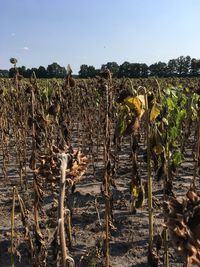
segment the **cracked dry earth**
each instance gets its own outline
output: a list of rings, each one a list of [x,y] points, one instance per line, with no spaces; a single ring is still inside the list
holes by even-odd
[[[110,241],[110,261],[112,267],[138,267],[147,266],[148,234],[148,216],[147,199],[145,205],[134,214],[130,214],[130,193],[129,186],[131,178],[131,173],[132,163],[130,157],[130,138],[128,137],[123,139],[122,149],[119,153],[119,161],[117,169],[116,188],[112,189],[113,197],[113,206],[114,226],[111,230]],[[105,205],[100,188],[104,174],[103,157],[99,156],[94,172],[92,161],[89,162],[87,170],[75,189],[74,193],[70,195],[68,201],[72,209],[73,238],[70,253],[75,260],[77,266],[81,267],[98,266],[103,266],[101,260],[103,256],[97,257],[98,247],[101,247],[101,241],[104,224],[104,217]],[[12,159],[8,166],[6,180],[1,170],[0,178],[0,267],[10,267],[11,221],[12,195],[12,187],[16,185],[24,201],[28,210],[33,214],[33,205],[32,176],[31,171],[27,169],[28,190],[21,190],[18,171],[16,165],[12,165]],[[174,191],[179,197],[184,196],[188,189],[193,176],[193,165],[192,154],[193,144],[189,140],[185,156],[185,160],[178,170],[174,182]],[[15,216],[15,245],[20,253],[21,257],[16,257],[15,262],[15,267],[20,267],[24,266],[28,267],[33,266],[29,255],[28,248],[23,236],[23,227],[18,206],[17,205]],[[153,181],[153,195],[158,200],[154,208],[154,226],[155,234],[161,233],[163,228],[162,205],[158,202],[162,202],[162,182]],[[52,204],[52,193],[56,199],[58,192],[55,187],[55,193],[48,189],[44,197],[44,206],[45,216],[52,217],[49,228],[50,236],[56,224],[57,209]],[[169,256],[170,266],[177,267],[183,266],[183,260],[174,250],[169,243]],[[140,174],[143,181],[147,180],[147,165],[145,164],[140,153],[138,157],[140,168]],[[164,251],[160,251],[160,266],[164,266],[162,259]],[[81,149],[87,156],[87,147]],[[49,260],[46,266],[53,266]]]

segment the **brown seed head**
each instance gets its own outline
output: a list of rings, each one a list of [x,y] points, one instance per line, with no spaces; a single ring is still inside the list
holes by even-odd
[[[17,63],[17,59],[15,58],[10,58],[10,63],[12,64],[16,64]]]

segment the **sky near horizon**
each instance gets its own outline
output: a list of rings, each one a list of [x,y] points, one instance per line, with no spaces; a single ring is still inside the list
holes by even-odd
[[[69,63],[76,74],[79,70],[81,64],[93,65],[96,68],[100,68],[102,64],[112,61],[122,64],[124,61],[151,64],[160,61],[168,62],[170,59],[188,55],[196,58],[200,58],[200,36],[199,32],[200,20],[200,0],[70,0],[0,0],[0,21],[1,25],[0,36],[0,69],[8,69],[12,67],[9,61],[10,57],[17,57],[19,66],[23,65],[29,68],[42,66],[46,67],[51,63],[56,62],[62,66],[67,66]]]

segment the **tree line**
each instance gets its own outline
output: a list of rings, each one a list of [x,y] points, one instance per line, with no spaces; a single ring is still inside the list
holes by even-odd
[[[19,74],[20,74],[25,78],[30,78],[33,72],[35,72],[37,78],[63,78],[66,76],[67,72],[65,68],[66,67],[62,67],[57,63],[53,63],[49,65],[48,64],[47,68],[43,67],[44,66],[39,66],[39,68],[31,68],[31,69],[24,67],[26,66],[18,67],[17,67]],[[7,77],[11,78],[15,75],[16,71],[14,67],[13,67],[8,70],[0,70],[0,77]]]
[[[96,69],[94,66],[85,64],[81,65],[78,74],[78,78],[92,78],[97,76],[106,69],[110,70],[115,78],[120,78],[124,77],[131,78],[143,78],[151,76],[164,77],[194,77],[200,75],[200,61],[196,59],[189,56],[181,56],[177,58],[169,60],[168,63],[162,62],[160,61],[150,65],[143,63],[132,63],[125,61],[123,64],[119,65],[115,62],[109,62],[102,65],[100,69]],[[24,66],[18,68],[19,73],[25,78],[29,78],[34,71],[38,78],[64,78],[66,75],[66,68],[61,66],[55,62],[47,66],[47,68],[41,66],[38,68],[33,68],[29,69]],[[0,77],[7,77],[12,78],[15,74],[15,68],[11,68],[8,70],[0,70]]]

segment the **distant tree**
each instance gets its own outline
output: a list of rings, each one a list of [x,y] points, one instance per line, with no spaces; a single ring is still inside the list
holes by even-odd
[[[181,56],[176,59],[177,65],[177,71],[178,75],[183,77],[184,76],[188,76],[190,71],[191,62],[191,58],[189,56],[183,57],[185,56]]]
[[[47,77],[50,78],[64,78],[66,75],[66,70],[65,68],[60,66],[59,64],[54,62],[55,63],[53,63],[50,65],[48,65],[47,70]]]
[[[144,78],[148,77],[148,68],[147,64],[143,63],[141,64],[140,65],[140,77]]]
[[[88,66],[88,78],[94,78],[96,75],[96,70],[94,66]]]
[[[130,79],[131,75],[131,63],[130,63],[126,61],[121,65],[120,65],[118,73],[118,78],[129,77]]]
[[[88,65],[84,64],[83,63],[80,67],[79,73],[79,77],[85,79],[83,78],[88,78]]]
[[[19,74],[23,76],[24,78],[26,75],[26,67],[24,66],[20,67],[18,67]]]
[[[13,78],[15,76],[16,72],[15,68],[10,68],[9,71],[9,78]]]
[[[138,63],[131,63],[130,66],[129,73],[129,77],[132,78],[136,78],[140,77],[140,64]]]
[[[61,67],[57,78],[65,78],[67,74],[67,72],[65,68],[66,67]]]
[[[55,77],[58,71],[58,64],[57,63],[53,63],[53,64],[47,66],[47,72],[48,78],[52,78]]]
[[[36,68],[31,68],[31,73],[30,78],[33,73],[34,72],[37,78],[37,73],[38,69]]]
[[[32,73],[32,70],[28,68],[27,70],[26,68],[26,71],[24,75],[24,78],[30,78]]]
[[[182,56],[178,57],[179,58],[169,60],[168,65],[168,76],[172,77],[173,76],[178,76],[182,77],[189,76],[190,74],[191,63],[191,59],[190,56],[185,56],[187,57]]]
[[[47,78],[47,69],[46,71],[45,67],[41,66],[37,69],[37,77],[40,78]]]
[[[168,76],[173,77],[173,76],[177,76],[178,75],[178,71],[177,68],[178,68],[177,64],[177,60],[176,59],[172,59],[168,61],[168,66],[167,64],[168,68]]]
[[[9,71],[7,70],[0,70],[0,78],[5,78],[9,77]]]
[[[194,77],[194,76],[198,76],[200,73],[200,63],[197,59],[193,58],[191,59],[190,74],[190,75]]]
[[[85,64],[84,64],[80,66],[79,75],[79,77],[84,79],[85,78],[92,78],[96,76],[97,75],[97,71],[94,66],[89,65],[91,66],[89,66]]]
[[[142,63],[134,63],[124,62],[123,64],[119,66],[118,77],[119,78],[125,77],[132,78],[148,77],[148,67],[147,65]]]
[[[95,69],[96,75],[100,76],[99,75],[101,74],[102,70],[103,69]]]
[[[91,65],[82,64],[78,73],[80,78],[92,78],[100,74],[100,72],[106,69],[109,69],[114,77],[123,78],[121,77],[134,78],[141,78],[150,76],[167,77],[172,77],[177,76],[181,77],[194,76],[200,76],[200,60],[193,59],[189,56],[181,56],[177,58],[169,60],[167,64],[164,62],[160,62],[160,61],[150,65],[149,67],[144,63],[131,63],[126,61],[119,66],[116,62],[107,62],[106,64],[102,64],[101,69],[95,69],[95,67]],[[24,66],[20,67],[17,67],[20,74],[22,74],[25,78],[29,78],[34,70],[37,77],[40,78],[62,78],[66,77],[66,69],[55,62],[49,65],[48,65],[47,69],[41,65],[38,69],[36,68],[28,69]],[[0,77],[13,77],[16,72],[15,68],[12,68],[8,71],[4,70],[0,70]],[[11,58],[11,63],[15,61],[17,59]]]
[[[152,76],[165,77],[167,76],[167,64],[163,62],[158,62],[156,63],[155,63],[149,66],[150,75]]]

